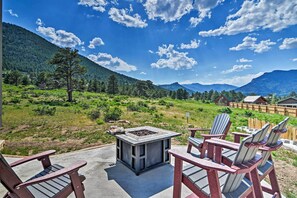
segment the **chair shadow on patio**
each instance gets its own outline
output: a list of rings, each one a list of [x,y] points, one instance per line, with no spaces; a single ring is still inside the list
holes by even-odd
[[[161,192],[173,186],[173,175],[174,168],[171,164],[167,164],[148,171],[143,173],[138,176],[136,176],[134,172],[118,161],[114,166],[104,169],[107,173],[108,180],[113,180],[126,192],[132,197],[142,197],[140,198],[150,197],[156,195]],[[169,195],[172,196],[172,194]]]

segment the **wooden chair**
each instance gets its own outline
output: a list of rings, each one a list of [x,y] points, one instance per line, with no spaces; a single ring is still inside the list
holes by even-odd
[[[86,179],[84,176],[78,174],[78,169],[88,164],[84,161],[81,161],[67,168],[61,166],[56,164],[52,165],[50,161],[49,156],[55,153],[54,149],[42,153],[27,157],[12,163],[9,165],[0,152],[0,181],[9,192],[3,197],[8,198],[47,198],[51,197],[60,198],[68,197],[74,191],[76,198],[84,198],[84,187],[82,182]],[[28,180],[24,182],[19,178],[12,168],[33,160],[38,160],[42,163],[44,170],[34,176]]]
[[[177,198],[181,197],[181,188],[183,182],[194,194],[188,197],[210,197],[214,198],[229,197],[261,197],[263,196],[257,172],[257,167],[261,162],[261,156],[256,154],[259,147],[265,144],[264,138],[269,126],[256,132],[249,137],[245,138],[240,145],[234,161],[230,166],[225,165],[221,163],[221,154],[222,148],[229,148],[233,146],[227,141],[221,139],[219,143],[214,139],[205,140],[211,149],[208,153],[209,157],[215,161],[197,158],[188,153],[183,153],[176,150],[171,150],[169,151],[175,158],[173,198]],[[245,173],[251,176],[251,181],[245,177]],[[183,161],[184,161],[190,164],[183,167]]]
[[[273,150],[274,151],[275,151],[281,147],[283,143],[279,139],[281,134],[282,134],[287,132],[286,128],[289,118],[287,117],[281,122],[277,125],[272,128],[267,138],[267,144],[259,149],[262,155],[263,159],[261,163],[260,163],[258,167],[258,172],[261,182],[268,174],[271,186],[271,189],[266,187],[267,186],[262,186],[263,191],[264,191],[273,195],[277,193],[279,197],[281,194],[280,190],[276,176],[274,165],[271,154]],[[225,149],[222,155],[224,164],[225,163],[232,163],[236,154],[236,151],[228,149],[229,150]],[[234,139],[236,143],[239,143],[241,137],[245,137],[249,134],[238,133],[234,133],[235,138]]]
[[[205,153],[207,149],[207,144],[205,144],[205,140],[212,138],[218,138],[225,139],[226,136],[230,128],[231,124],[230,118],[228,114],[223,113],[216,116],[215,118],[211,129],[193,128],[188,128],[191,133],[189,138],[188,139],[188,145],[187,152],[190,153],[192,148],[192,146],[198,149],[200,153],[200,157],[203,158],[205,157]],[[196,138],[195,137],[195,133],[198,131],[209,131],[209,134],[200,134],[203,138],[203,140]]]

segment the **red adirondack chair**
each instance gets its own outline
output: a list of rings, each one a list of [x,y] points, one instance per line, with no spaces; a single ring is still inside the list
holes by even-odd
[[[265,135],[269,126],[256,132],[243,140],[236,155],[235,160],[230,166],[225,165],[221,163],[221,154],[222,148],[228,148],[233,147],[227,141],[223,140],[220,142],[215,141],[215,139],[210,139],[205,141],[208,145],[210,149],[208,152],[209,157],[215,161],[197,158],[188,153],[184,153],[176,150],[171,150],[168,152],[175,157],[173,198],[181,198],[181,193],[182,183],[184,183],[194,194],[189,197],[210,197],[214,198],[229,197],[263,197],[263,195],[257,172],[257,167],[261,162],[261,156],[256,154],[258,148],[266,143],[264,140]],[[245,174],[251,175],[251,180],[246,178]],[[183,168],[183,162],[190,163]]]
[[[189,138],[188,139],[188,145],[187,152],[189,153],[191,152],[192,146],[198,149],[200,153],[200,157],[203,158],[205,157],[205,153],[207,149],[207,144],[205,144],[205,140],[212,138],[218,138],[225,139],[226,136],[230,128],[231,124],[230,118],[228,114],[223,113],[216,116],[212,125],[211,129],[194,128],[190,128],[188,129],[191,133]],[[196,138],[195,137],[195,133],[198,131],[209,131],[209,134],[200,134],[203,138],[203,140]]]
[[[74,191],[76,198],[84,198],[84,187],[82,182],[86,179],[84,176],[78,174],[78,169],[88,164],[84,161],[81,161],[67,168],[61,166],[56,164],[52,165],[50,161],[49,156],[55,153],[54,149],[42,153],[27,157],[12,163],[9,165],[0,152],[0,181],[9,192],[3,197],[8,198],[48,198],[52,197],[59,198],[64,198],[69,196]],[[30,179],[24,182],[19,178],[12,168],[33,160],[38,160],[42,163],[44,170]]]
[[[279,139],[281,134],[285,133],[287,132],[286,128],[289,118],[287,117],[281,122],[279,124],[272,128],[267,138],[267,144],[259,149],[262,155],[263,159],[261,163],[260,163],[258,167],[258,171],[259,177],[261,181],[267,176],[269,176],[270,181],[271,185],[271,188],[267,188],[266,186],[262,186],[263,191],[274,195],[277,194],[281,197],[281,194],[276,175],[274,165],[271,154],[272,151],[275,151],[280,148],[283,144]],[[231,164],[234,159],[234,157],[236,154],[237,150],[225,149],[222,155],[224,163]],[[248,134],[240,133],[233,133],[235,137],[234,139],[236,143],[240,143],[240,138],[248,136]]]

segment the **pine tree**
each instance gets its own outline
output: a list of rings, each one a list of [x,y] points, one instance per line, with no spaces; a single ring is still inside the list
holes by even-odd
[[[107,91],[107,93],[112,94],[117,94],[119,90],[118,89],[118,85],[117,80],[115,76],[116,75],[111,75],[108,80]]]
[[[50,65],[51,64],[56,66],[55,70],[55,74],[58,78],[63,79],[64,79],[66,83],[68,100],[70,102],[74,101],[73,100],[72,96],[73,88],[73,79],[77,78],[80,75],[84,74],[86,71],[85,67],[81,66],[80,64],[81,60],[79,59],[78,50],[74,49],[73,51],[71,48],[63,48],[58,51],[50,61]]]

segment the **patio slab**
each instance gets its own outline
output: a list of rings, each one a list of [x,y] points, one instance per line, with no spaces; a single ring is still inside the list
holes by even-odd
[[[108,145],[103,147],[88,149],[67,153],[51,156],[51,160],[53,164],[56,163],[66,167],[75,162],[81,160],[85,160],[89,163],[79,171],[79,172],[87,177],[84,183],[85,187],[85,194],[87,198],[107,197],[132,197],[143,198],[150,197],[171,198],[173,190],[173,165],[171,164],[164,165],[136,176],[132,171],[122,164],[116,162],[116,145]],[[23,181],[29,178],[33,175],[42,170],[42,167],[40,161],[33,161],[15,168],[14,169],[16,172]],[[182,198],[192,193],[187,187],[183,186],[182,191]],[[0,185],[0,197],[3,197],[6,191],[2,185]],[[185,151],[187,147],[173,145],[172,148],[179,149]],[[17,160],[20,158],[6,157],[8,162],[12,162]]]

